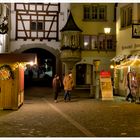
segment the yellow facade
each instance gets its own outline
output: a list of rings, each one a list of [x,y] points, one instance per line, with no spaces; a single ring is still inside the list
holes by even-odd
[[[105,35],[104,30],[105,27],[110,27],[111,29],[111,31],[109,35],[115,35],[116,33],[116,28],[115,24],[116,24],[114,20],[114,4],[100,3],[100,5],[105,5],[107,8],[107,15],[106,21],[85,21],[83,18],[83,7],[89,5],[91,6],[96,3],[72,3],[70,7],[71,9],[72,14],[76,23],[81,30],[82,28],[82,35],[93,35],[98,36],[101,34]],[[77,63],[75,66],[75,70],[77,65],[81,64],[86,65],[85,84],[92,84],[92,77],[93,79],[93,83],[95,83],[95,72],[94,74],[95,68],[93,62],[93,61],[98,59],[99,60],[101,61],[99,67],[99,71],[102,70],[112,71],[111,72],[113,78],[113,72],[110,68],[111,62],[110,60],[116,55],[115,52],[115,50],[111,51],[107,51],[103,50],[104,51],[98,50],[100,51],[94,50],[82,50],[81,53],[81,61],[77,62]],[[81,44],[81,47],[83,47],[83,44]],[[99,4],[98,2],[97,6]],[[112,11],[113,11],[113,12],[109,12]],[[92,75],[93,72],[93,77]],[[75,79],[76,81],[76,78]]]

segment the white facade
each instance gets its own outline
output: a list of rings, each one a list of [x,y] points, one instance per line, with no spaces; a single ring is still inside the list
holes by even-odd
[[[22,39],[15,40],[16,32],[16,12],[14,10],[14,4],[11,4],[11,29],[10,33],[11,31],[10,40],[10,45],[9,52],[13,52],[17,50],[24,50],[24,48],[22,48],[22,47],[27,45],[30,46],[28,49],[31,48],[37,47],[42,45],[43,48],[47,50],[50,48],[46,49],[48,48],[46,48],[47,46],[52,48],[55,49],[59,49],[60,47],[60,42],[56,42],[55,40],[49,41],[45,40],[41,41],[36,39],[36,40],[33,41],[29,39],[26,41],[25,41]],[[61,3],[61,10],[59,16],[59,30],[63,27],[67,20],[68,14],[67,16],[67,12],[69,8],[69,4],[65,3]],[[60,33],[59,31],[59,39],[61,38]],[[26,49],[28,48],[25,48]]]
[[[140,39],[134,38],[132,38],[132,25],[129,26],[123,29],[122,27],[121,29],[121,14],[120,16],[121,8],[122,8],[128,5],[132,5],[132,22],[134,23],[138,23],[139,19],[140,20],[139,16],[140,18],[140,12],[139,14],[140,8],[140,4],[136,3],[128,3],[124,4],[118,4],[117,11],[117,15],[116,30],[117,44],[116,55],[124,54],[128,55],[126,54],[131,54],[132,51],[136,51],[140,50]]]

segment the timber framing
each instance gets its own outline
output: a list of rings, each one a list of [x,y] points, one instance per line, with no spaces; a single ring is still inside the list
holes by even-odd
[[[40,41],[44,40],[44,39],[49,41],[54,40],[58,41],[59,39],[59,20],[60,4],[58,3],[15,3],[16,19],[16,31],[15,40],[21,39],[28,40],[26,39],[31,39],[33,42],[35,39],[39,39]]]

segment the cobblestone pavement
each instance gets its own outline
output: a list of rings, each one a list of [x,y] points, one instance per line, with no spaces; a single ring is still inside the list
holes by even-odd
[[[58,103],[54,103],[52,89],[44,87],[32,87],[34,88],[29,88],[25,90],[25,100],[23,105],[16,111],[8,110],[0,111],[0,136],[3,137],[140,137],[140,104],[131,103],[127,102],[121,97],[114,97],[114,101],[107,101],[97,100],[89,98],[89,92],[81,90],[82,91],[76,90],[72,92],[72,98],[71,102],[63,102],[63,90],[60,94],[58,99]]]

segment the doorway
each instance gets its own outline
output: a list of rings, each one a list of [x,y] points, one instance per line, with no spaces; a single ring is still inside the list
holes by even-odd
[[[26,66],[24,74],[25,78],[24,82],[25,84],[25,88],[31,86],[42,86],[51,87],[51,83],[54,73],[55,75],[56,69],[56,59],[54,55],[48,51],[44,49],[40,48],[30,48],[32,49],[28,49],[22,52],[23,53],[35,53],[37,56],[37,65],[28,65],[30,64],[26,65]]]
[[[76,65],[76,85],[85,85],[86,83],[86,64],[80,64]]]

